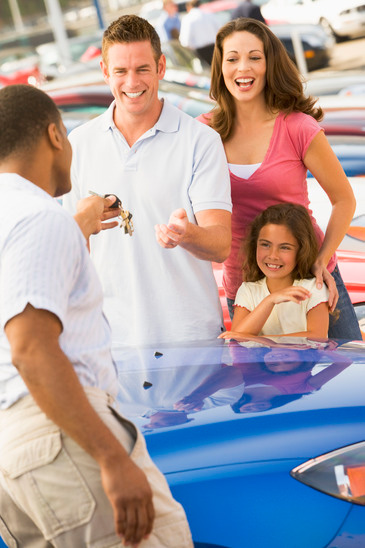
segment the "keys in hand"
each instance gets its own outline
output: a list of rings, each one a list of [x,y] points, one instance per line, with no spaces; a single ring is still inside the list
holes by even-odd
[[[120,208],[121,210],[119,217],[121,220],[120,228],[124,228],[124,233],[132,236],[134,229],[133,223],[131,219],[132,219],[132,214],[128,210],[124,210],[122,204],[121,200],[114,194],[108,194],[102,195],[90,190],[89,189],[89,194],[95,195],[104,198],[106,198],[111,195],[114,195],[116,198],[115,202],[109,207],[114,208]]]
[[[132,214],[127,210],[123,210],[125,209],[121,208],[121,212],[119,218],[123,219],[122,220],[120,227],[120,228],[124,227],[124,233],[126,234],[128,233],[131,237],[134,230],[134,228],[132,220]]]

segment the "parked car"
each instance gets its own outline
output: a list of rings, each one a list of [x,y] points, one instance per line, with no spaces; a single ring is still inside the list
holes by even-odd
[[[318,344],[304,339],[291,340],[287,336],[282,342],[265,340],[262,347],[252,340],[224,343],[217,341],[162,345],[153,348],[113,349],[120,384],[119,407],[143,432],[152,458],[166,476],[173,494],[184,505],[196,548],[284,548],[361,547],[365,538],[365,445],[364,438],[365,414],[364,399],[365,367],[364,342],[345,343],[336,347],[340,341],[324,341]]]
[[[294,23],[303,23],[320,24],[337,39],[350,37],[353,38],[365,35],[365,10],[363,0],[270,0],[262,6],[261,10],[264,17],[268,22],[275,21]]]
[[[35,53],[33,48],[22,46],[17,47],[5,48],[0,53],[0,86],[3,86],[11,84],[27,84],[40,85],[44,80],[39,67],[40,60],[38,55]]]
[[[328,140],[332,148],[340,162],[345,172],[348,177],[355,177],[360,176],[365,177],[365,133],[360,136],[338,134],[342,126],[332,126],[326,123],[322,124],[326,128],[326,132]],[[307,176],[312,177],[309,171]],[[337,133],[333,133],[336,129]]]
[[[326,109],[324,112],[324,119],[320,123],[325,130],[327,136],[332,136],[337,135],[359,137],[365,137],[365,99],[364,101],[364,108],[359,108],[349,109],[341,108]]]
[[[101,50],[102,32],[97,32],[90,35],[84,35],[68,38],[68,43],[71,63],[69,66],[65,65],[60,54],[57,42],[48,42],[37,46],[36,50],[40,60],[40,68],[43,75],[49,80],[59,77],[66,73],[73,73],[99,67],[99,60],[97,54],[87,59],[82,60],[83,56],[89,48],[95,48],[101,55]]]
[[[113,355],[118,370],[119,390],[117,404],[121,412],[136,424],[144,434],[150,455],[167,479],[173,495],[184,507],[191,529],[195,548],[281,548],[286,547],[305,548],[361,548],[365,537],[365,455],[364,426],[365,342],[317,341],[285,337],[280,342],[277,338],[226,342],[222,340],[160,345],[154,347],[133,348],[113,347]]]
[[[357,109],[364,112],[365,106],[365,95],[360,94],[348,95],[338,95],[333,94],[329,95],[320,95],[318,98],[318,104],[326,111],[340,111],[338,110],[348,111],[348,115],[351,116],[350,111]],[[363,115],[360,117],[363,118]]]
[[[355,87],[355,92],[357,86],[365,86],[365,76],[364,71],[354,70],[338,71],[314,76],[316,77],[310,76],[304,86],[307,94],[314,96],[345,94],[344,91]]]
[[[288,23],[276,24],[271,23],[270,28],[282,42],[293,62],[297,62],[295,53],[293,36],[298,35],[302,43],[303,52],[306,63],[307,69],[309,71],[315,70],[327,67],[333,54],[334,40],[320,25],[304,24],[286,24]]]
[[[183,47],[177,39],[161,43],[163,53],[166,58],[166,70],[164,80],[169,82],[176,83],[209,91],[210,87],[210,67],[205,61],[198,57],[195,51],[189,48]]]
[[[363,338],[365,341],[365,294],[364,271],[364,264],[365,258],[363,252],[352,252],[344,250],[338,250],[337,253],[339,266],[340,270],[356,312]],[[361,226],[352,225],[348,231],[350,236],[359,238],[365,245],[365,217],[363,214],[359,220]]]
[[[293,43],[293,38],[294,34],[299,35],[301,42],[304,56],[308,70],[315,70],[327,66],[330,60],[333,51],[334,43],[334,39],[326,33],[320,25],[304,24],[300,21],[294,25],[283,22],[279,24],[278,21],[268,22],[271,29],[274,33],[282,42],[293,62],[296,62],[295,49]],[[201,10],[212,13],[218,20],[219,26],[222,26],[232,19],[233,10],[239,5],[239,0],[213,0],[215,1],[200,6]],[[263,5],[260,9],[265,17],[263,10]]]
[[[356,198],[356,209],[349,230],[340,244],[338,249],[352,251],[359,251],[365,253],[365,242],[364,238],[354,236],[358,230],[352,230],[353,227],[365,226],[365,177],[360,176],[348,178]],[[322,230],[325,230],[331,213],[331,204],[323,189],[314,178],[308,178],[308,191],[311,209],[313,214]],[[365,269],[364,271],[364,283],[365,281]],[[364,270],[365,268],[365,260],[364,262]]]

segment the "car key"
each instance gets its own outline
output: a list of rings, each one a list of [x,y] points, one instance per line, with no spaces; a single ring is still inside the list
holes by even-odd
[[[116,196],[116,201],[109,207],[114,208],[120,208],[121,210],[120,215],[118,216],[121,220],[120,228],[124,228],[124,233],[126,234],[128,233],[131,237],[134,230],[132,219],[132,214],[128,210],[124,210],[122,204],[121,200],[114,194],[108,194],[102,195],[90,190],[89,189],[89,194],[95,195],[100,197],[105,198],[111,195]]]

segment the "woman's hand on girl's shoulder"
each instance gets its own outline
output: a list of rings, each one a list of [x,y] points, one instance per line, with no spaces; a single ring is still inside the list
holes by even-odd
[[[339,296],[337,288],[336,283],[332,275],[323,264],[316,260],[312,268],[312,272],[316,279],[316,286],[320,290],[324,282],[328,288],[329,294],[328,302],[330,311],[331,313],[335,310],[338,300]]]

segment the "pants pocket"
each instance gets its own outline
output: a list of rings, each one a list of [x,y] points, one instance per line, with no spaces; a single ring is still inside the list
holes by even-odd
[[[86,523],[90,520],[96,505],[93,497],[87,485],[77,467],[63,446],[62,442],[61,433],[57,431],[44,436],[29,440],[25,443],[4,451],[0,457],[0,469],[2,473],[6,488],[16,504],[32,519],[48,541],[59,534]]]

